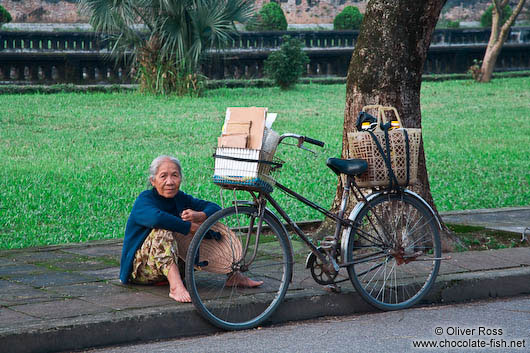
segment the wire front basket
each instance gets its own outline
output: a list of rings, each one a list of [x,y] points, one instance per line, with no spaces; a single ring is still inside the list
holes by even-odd
[[[275,183],[274,179],[271,177],[271,173],[280,169],[284,162],[274,157],[273,153],[262,150],[255,150],[242,148],[218,147],[214,155],[215,161],[215,171],[213,179],[214,183],[224,188],[253,190],[265,192],[269,193],[273,191],[273,187]]]

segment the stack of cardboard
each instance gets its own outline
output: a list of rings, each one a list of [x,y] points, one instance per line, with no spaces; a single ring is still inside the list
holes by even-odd
[[[251,149],[261,149],[265,127],[265,123],[267,112],[267,108],[255,107],[233,107],[227,109],[225,121],[221,137],[218,138],[218,147],[246,148]]]
[[[227,109],[222,135],[218,139],[218,147],[216,153],[214,180],[221,184],[220,180],[224,182],[230,180],[232,184],[240,182],[246,184],[257,181],[262,182],[258,179],[268,179],[270,164],[260,162],[259,161],[271,161],[279,139],[279,135],[271,129],[272,123],[276,119],[276,114],[268,113],[267,108],[259,107],[231,107]]]

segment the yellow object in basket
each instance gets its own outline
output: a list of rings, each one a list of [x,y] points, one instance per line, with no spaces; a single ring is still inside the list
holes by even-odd
[[[389,185],[390,177],[387,165],[374,140],[373,136],[377,139],[384,153],[388,154],[392,170],[397,180],[398,185],[404,186],[416,184],[417,179],[419,148],[421,140],[421,129],[415,129],[411,128],[403,129],[397,110],[393,107],[387,107],[379,105],[363,106],[363,111],[375,111],[378,120],[372,135],[365,130],[346,134],[351,148],[353,158],[366,160],[368,164],[368,170],[364,173],[356,177],[357,186],[370,188]],[[386,124],[389,120],[392,128],[387,134],[380,129],[381,123]],[[386,120],[387,116],[384,113],[392,113],[396,119]],[[405,134],[405,129],[407,134],[409,149],[407,158],[407,144]],[[390,151],[385,150],[388,144]]]

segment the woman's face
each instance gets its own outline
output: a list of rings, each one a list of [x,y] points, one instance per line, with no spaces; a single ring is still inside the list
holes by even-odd
[[[159,167],[155,177],[150,180],[152,184],[160,195],[166,198],[171,198],[175,196],[178,192],[180,187],[181,181],[181,177],[178,170],[177,166],[171,161],[167,160],[162,162]]]

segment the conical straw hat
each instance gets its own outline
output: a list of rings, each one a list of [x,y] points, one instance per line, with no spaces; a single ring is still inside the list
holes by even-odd
[[[209,239],[203,239],[200,247],[199,262],[207,261],[208,265],[202,268],[203,270],[214,273],[225,274],[232,272],[232,265],[239,260],[242,254],[242,246],[240,241],[236,235],[226,226],[218,222],[209,229],[222,234],[221,240]],[[192,237],[188,236],[175,237],[178,247],[178,255],[181,259],[185,260],[188,248],[191,241]]]

